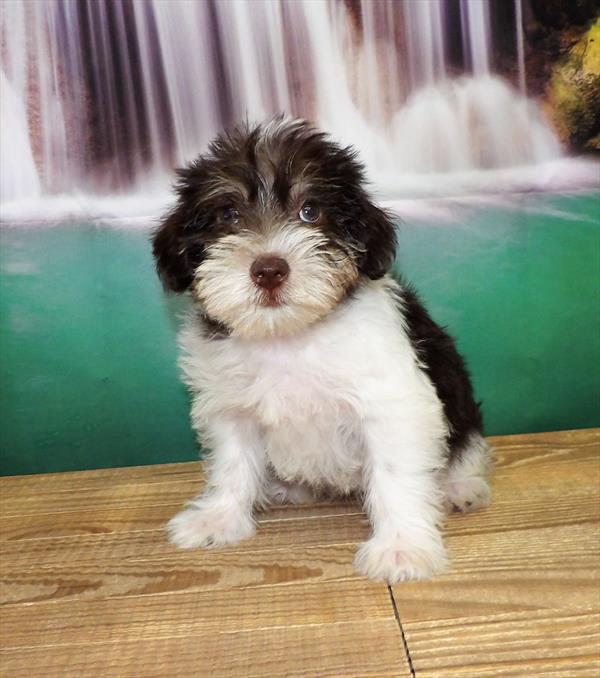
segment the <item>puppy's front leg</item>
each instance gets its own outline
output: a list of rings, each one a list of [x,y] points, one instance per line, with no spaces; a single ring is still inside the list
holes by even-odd
[[[189,503],[188,507],[173,518],[167,527],[171,543],[181,548],[205,547],[212,548],[234,543],[251,536],[255,530],[252,511],[259,494],[264,474],[264,456],[255,425],[250,420],[231,416],[211,421],[209,440],[212,450],[207,460],[207,486],[201,495]]]
[[[442,500],[437,473],[443,463],[444,443],[444,426],[441,414],[435,405],[424,412],[390,408],[389,404],[385,409],[392,410],[391,415],[369,417],[365,425],[366,460],[364,474],[365,505],[373,527],[372,537],[360,547],[355,560],[356,569],[371,578],[392,583],[404,580],[425,578],[443,570],[446,564],[445,551],[439,528],[442,515]]]

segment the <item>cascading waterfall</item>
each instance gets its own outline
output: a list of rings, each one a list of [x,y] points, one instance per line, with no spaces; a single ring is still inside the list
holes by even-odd
[[[407,175],[492,169],[539,163],[560,156],[559,146],[534,104],[493,74],[493,38],[489,3],[484,0],[373,1],[189,0],[14,0],[1,5],[2,162],[1,201],[27,201],[42,195],[90,193],[110,194],[149,189],[154,178],[163,183],[170,168],[194,157],[221,127],[246,117],[254,121],[281,111],[312,118],[342,141],[358,146],[373,177],[384,175],[400,184]],[[524,68],[522,18],[517,18],[519,66]],[[515,0],[515,13],[520,13],[520,0]]]
[[[16,200],[40,196],[41,192],[40,180],[31,149],[26,113],[22,98],[3,72],[0,72],[0,123],[3,130],[8,130],[2,136],[2,151],[0,155],[0,174],[2,178],[2,195]],[[18,158],[18,162],[14,162],[14,158]]]
[[[444,7],[443,0],[433,0],[429,2],[410,2],[402,4],[403,13],[407,28],[406,35],[408,51],[408,60],[412,89],[424,85],[429,85],[445,76],[446,70],[444,18]],[[364,11],[372,11],[372,7],[364,7]]]
[[[470,0],[462,0],[460,5],[461,11],[462,31],[464,36],[467,36],[466,44],[469,61],[473,72],[475,76],[487,75],[490,71],[490,60],[491,32],[489,10],[489,3]]]
[[[517,59],[519,79],[519,88],[522,94],[526,95],[526,82],[525,59],[524,37],[523,16],[522,0],[515,0],[515,17],[517,45]]]

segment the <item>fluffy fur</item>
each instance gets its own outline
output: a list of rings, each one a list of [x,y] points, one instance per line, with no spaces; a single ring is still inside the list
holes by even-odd
[[[178,203],[153,236],[158,271],[167,289],[190,292],[198,305],[181,332],[183,376],[193,395],[192,423],[208,450],[206,490],[168,524],[171,541],[181,547],[220,547],[254,534],[253,508],[273,502],[304,501],[323,491],[360,494],[374,530],[371,538],[358,549],[356,567],[369,577],[390,582],[429,576],[445,568],[446,560],[440,529],[444,507],[467,511],[488,504],[489,450],[483,438],[480,409],[473,397],[469,376],[451,338],[431,319],[413,291],[387,275],[395,255],[395,231],[389,216],[372,203],[364,187],[363,169],[351,149],[341,147],[305,122],[280,118],[253,128],[244,125],[215,139],[207,153],[179,172]],[[275,289],[266,289],[249,270],[267,256],[286,260],[290,272]]]

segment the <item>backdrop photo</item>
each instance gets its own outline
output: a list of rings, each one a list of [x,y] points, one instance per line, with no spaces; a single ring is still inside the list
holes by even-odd
[[[149,237],[170,204],[174,169],[194,159],[221,130],[244,120],[259,122],[280,113],[311,120],[341,144],[354,146],[365,165],[374,198],[395,215],[399,246],[395,270],[417,288],[435,320],[449,329],[467,360],[489,435],[600,426],[600,323],[600,22],[594,0],[9,0],[0,7],[0,473],[19,474],[182,461],[198,458],[199,448],[189,423],[189,400],[177,370],[177,330],[190,300],[164,294],[154,267]]]

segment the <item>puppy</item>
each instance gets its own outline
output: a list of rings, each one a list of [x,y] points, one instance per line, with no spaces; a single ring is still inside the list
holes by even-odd
[[[278,118],[257,127],[241,126],[214,139],[206,153],[178,172],[177,203],[153,236],[153,248],[160,277],[168,291],[191,293],[196,307],[181,333],[183,374],[193,396],[191,422],[208,450],[206,489],[167,525],[171,541],[179,547],[222,547],[254,534],[253,508],[275,502],[302,502],[324,492],[359,493],[372,525],[372,537],[358,549],[354,565],[369,578],[391,582],[428,577],[444,569],[446,558],[440,528],[445,505],[465,512],[489,504],[489,450],[482,436],[482,419],[464,363],[450,337],[430,317],[413,291],[387,274],[395,258],[395,230],[389,215],[374,205],[366,192],[363,168],[352,149],[341,147],[305,121]]]

